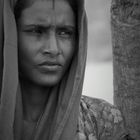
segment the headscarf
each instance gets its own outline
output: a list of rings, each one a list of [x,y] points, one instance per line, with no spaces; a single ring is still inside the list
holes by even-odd
[[[32,140],[78,140],[76,134],[78,121],[80,100],[81,96],[86,62],[87,44],[87,25],[86,14],[84,8],[84,0],[73,0],[74,5],[76,5],[77,15],[77,19],[78,37],[76,41],[77,43],[78,50],[74,56],[71,65],[69,69],[61,81],[58,86],[52,88],[52,93],[57,93],[55,94],[51,94],[47,103],[45,110],[41,119],[38,124],[33,136]],[[21,128],[22,124],[22,99],[18,74],[18,51],[17,38],[18,40],[16,23],[14,13],[14,9],[15,5],[18,0],[0,0],[0,88],[1,92],[0,101],[0,140],[20,140],[21,138],[22,132]],[[56,97],[58,100],[58,103],[56,105]],[[55,110],[55,113],[52,111]],[[50,118],[53,116],[53,119]]]

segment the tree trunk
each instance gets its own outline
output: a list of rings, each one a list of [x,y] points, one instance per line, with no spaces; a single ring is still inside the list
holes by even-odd
[[[112,34],[113,56],[114,79],[114,102],[119,108],[121,110],[124,117],[126,127],[128,130],[130,136],[135,140],[140,140],[140,0],[112,0],[111,13],[111,20]]]

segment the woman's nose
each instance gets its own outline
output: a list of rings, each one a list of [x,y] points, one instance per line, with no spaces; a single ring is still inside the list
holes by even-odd
[[[49,54],[53,56],[55,56],[59,54],[60,54],[60,48],[59,48],[57,39],[55,35],[55,33],[50,33],[50,35],[46,38],[44,38],[44,46],[43,44],[44,48],[43,51],[45,54]]]

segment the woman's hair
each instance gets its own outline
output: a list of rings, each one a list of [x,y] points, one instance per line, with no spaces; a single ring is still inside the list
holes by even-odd
[[[22,11],[26,8],[33,4],[34,1],[35,3],[35,0],[18,0],[15,5],[14,9],[14,13],[15,17],[16,20],[20,18],[21,14]],[[64,0],[62,1],[67,1],[70,5],[76,17],[77,15],[77,0]],[[54,4],[55,2],[55,0],[51,0],[53,1]]]

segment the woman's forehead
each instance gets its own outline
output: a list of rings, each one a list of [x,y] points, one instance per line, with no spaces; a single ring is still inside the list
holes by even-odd
[[[62,8],[65,8],[64,5],[65,3],[65,5],[69,5],[70,8],[70,6],[67,0],[31,0],[33,1],[32,4],[37,3],[39,6],[39,4],[44,2],[44,6],[47,2],[47,5],[48,3],[51,9],[56,9],[58,6],[60,2],[61,4],[60,8],[64,9]]]
[[[74,14],[76,15],[77,11],[76,13],[77,10],[76,1],[72,0],[18,0],[15,6],[14,11],[16,19],[20,18],[21,15],[23,11],[24,10],[32,6],[34,3],[39,2],[47,2],[51,3],[51,8],[55,9],[56,3],[62,2],[67,3],[67,6],[68,4],[71,8]],[[63,6],[61,6],[60,9],[63,9]]]
[[[69,0],[24,0],[26,1],[22,0],[18,0],[20,1],[24,1],[24,2],[27,7],[31,6],[34,2],[51,2],[53,7],[54,7],[56,2],[63,1],[69,3]]]
[[[61,24],[70,25],[74,25],[75,19],[74,13],[73,12],[69,4],[63,1],[56,1],[53,6],[53,4],[52,1],[46,1],[48,0],[41,1],[37,0],[39,1],[34,2],[31,6],[23,10],[21,17],[22,18],[22,22],[26,24],[33,24],[42,21],[43,23],[50,24],[56,24],[56,23],[60,25]]]

